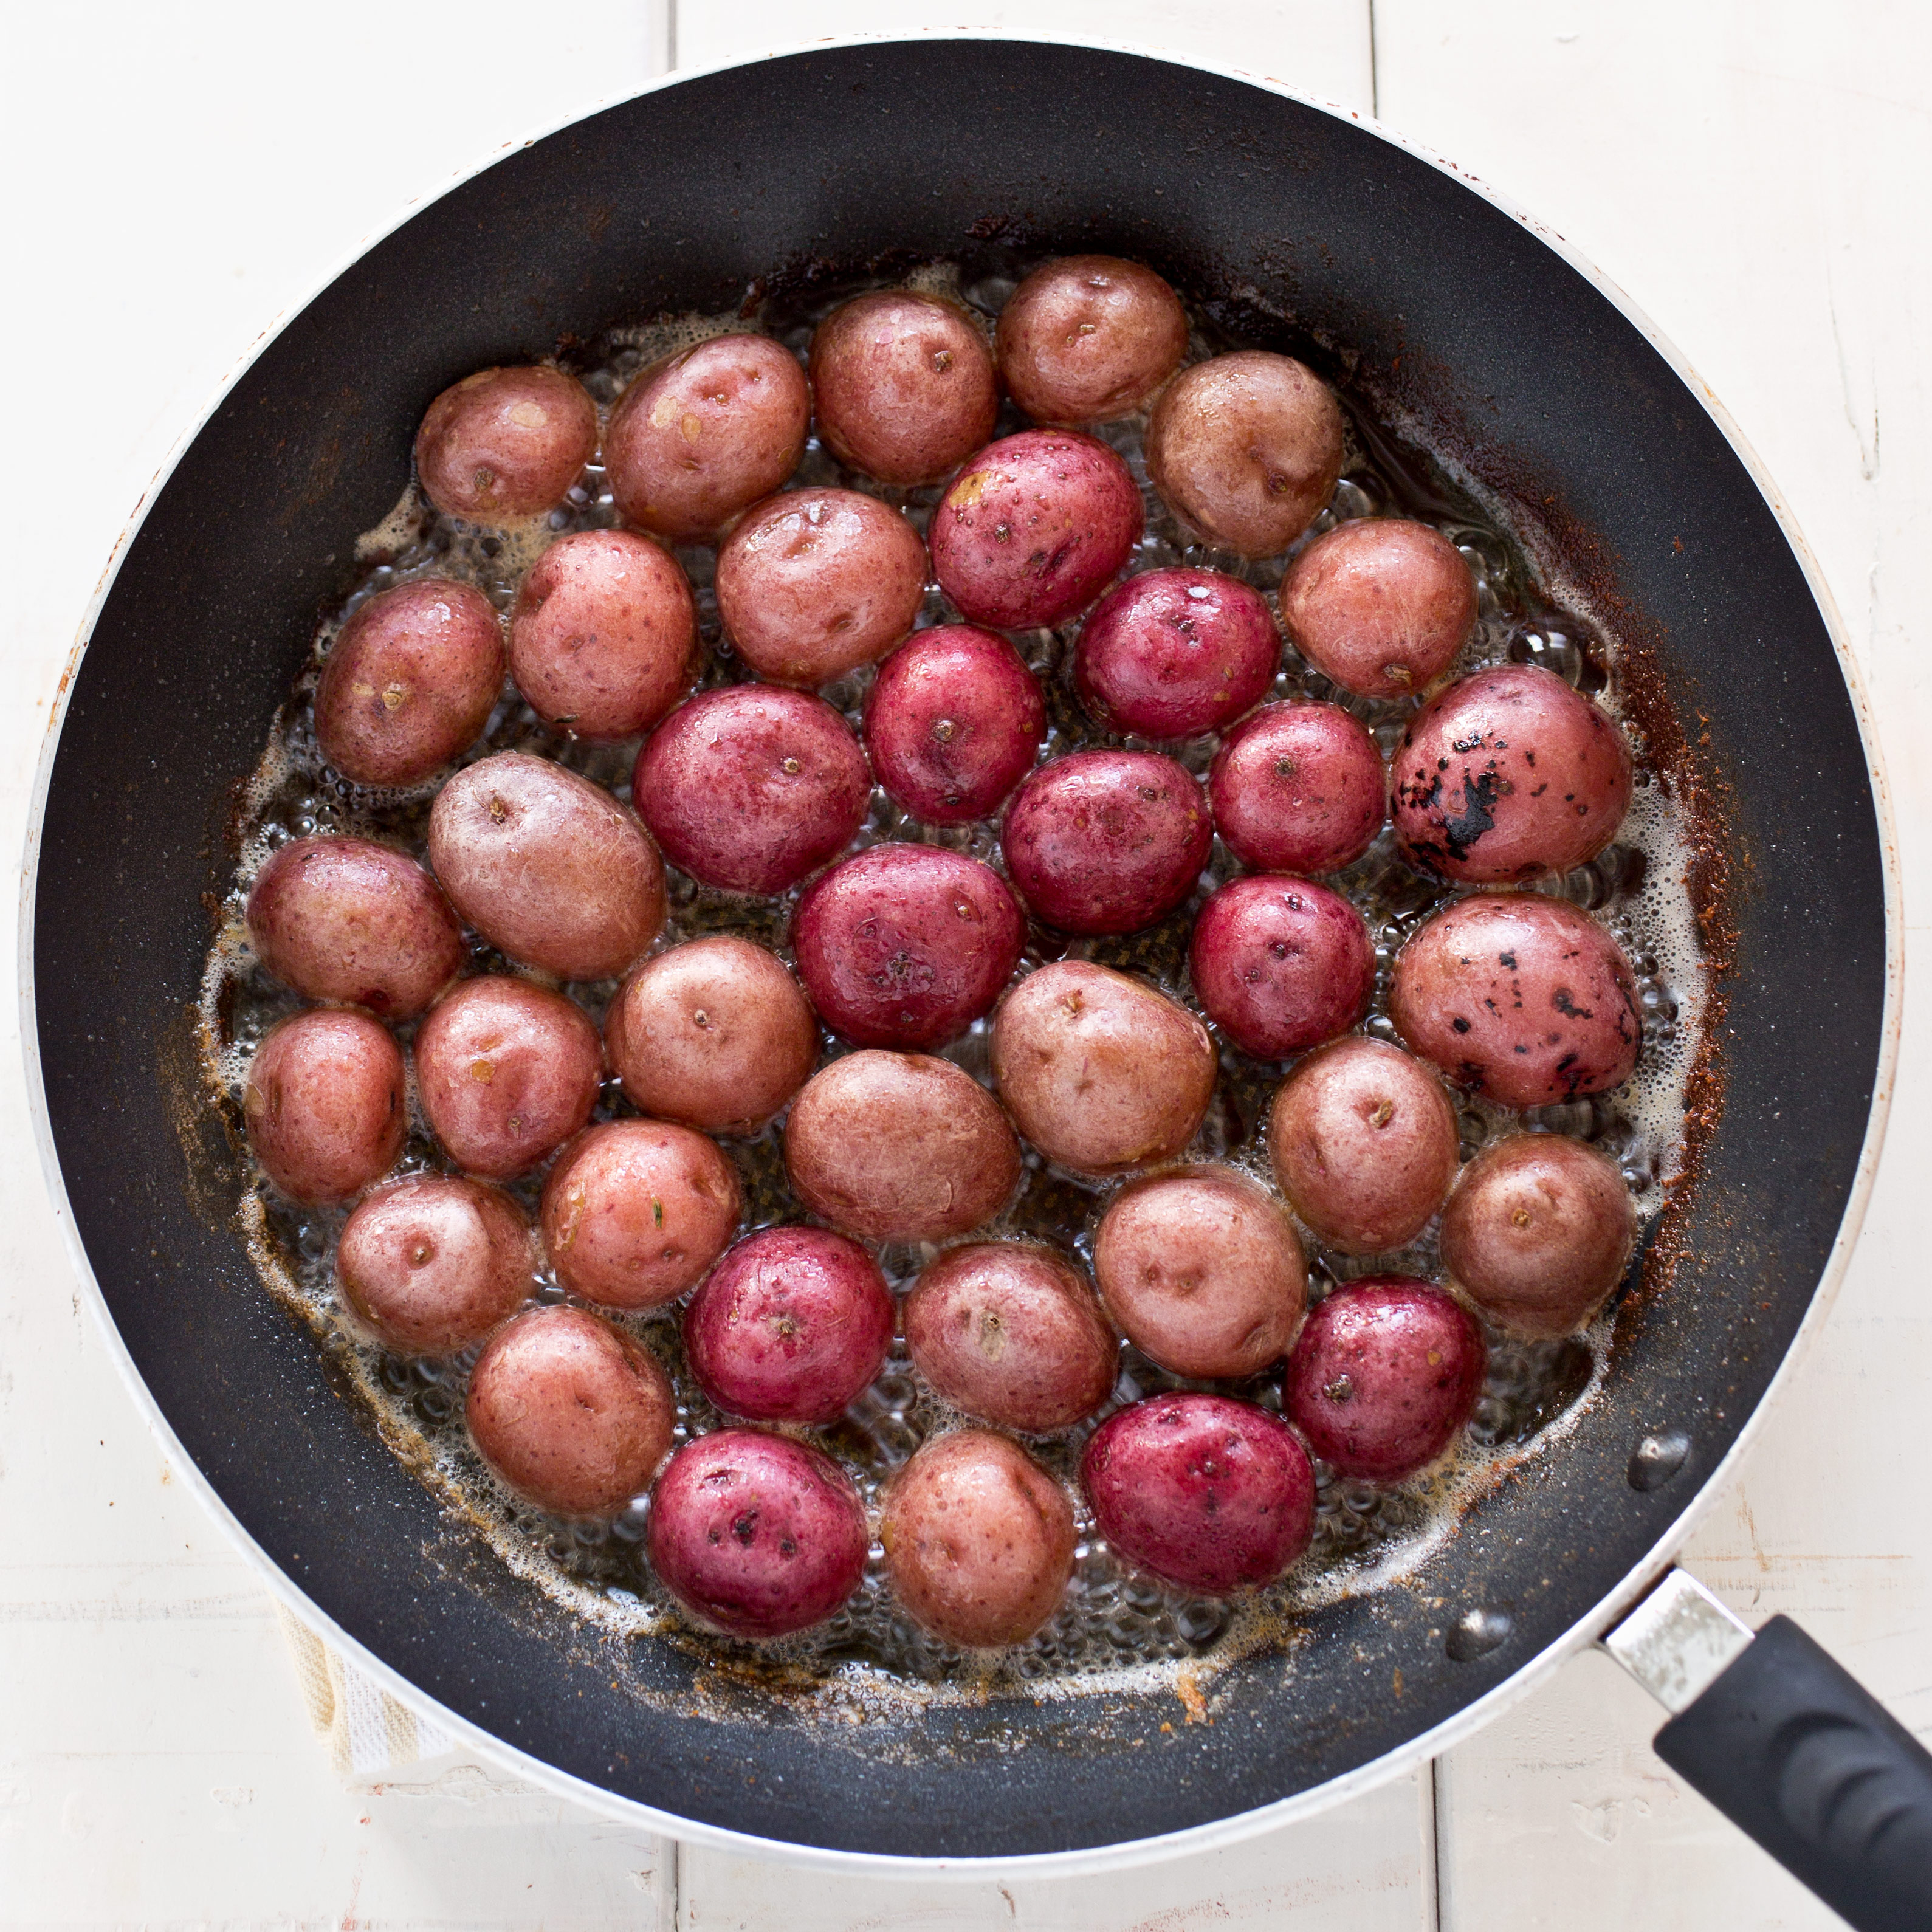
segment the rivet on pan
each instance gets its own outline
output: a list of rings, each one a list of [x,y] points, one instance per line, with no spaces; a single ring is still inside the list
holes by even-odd
[[[1628,1466],[1627,1478],[1631,1488],[1647,1493],[1662,1487],[1680,1472],[1688,1456],[1692,1444],[1689,1435],[1681,1430],[1644,1436],[1633,1451]]]
[[[1502,1645],[1514,1631],[1514,1619],[1506,1611],[1480,1607],[1466,1611],[1451,1626],[1444,1638],[1444,1650],[1452,1661],[1465,1662],[1478,1659]]]

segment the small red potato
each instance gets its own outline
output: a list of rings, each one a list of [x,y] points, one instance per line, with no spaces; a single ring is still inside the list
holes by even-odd
[[[320,748],[334,768],[356,784],[388,788],[416,785],[442,769],[480,736],[501,692],[506,659],[497,614],[480,591],[446,579],[424,578],[375,594],[357,607],[339,633],[324,661],[314,699],[314,726]]]
[[[1312,372],[1292,357],[1265,352],[1241,351],[1216,357],[1186,370],[1162,394],[1149,422],[1145,446],[1148,472],[1159,493],[1183,524],[1209,542],[1251,558],[1268,556],[1286,549],[1328,504],[1340,476],[1344,454],[1342,414],[1333,394]]]
[[[1418,694],[1448,670],[1473,628],[1478,612],[1474,579],[1454,544],[1430,526],[1399,518],[1349,520],[1318,537],[1294,561],[1278,592],[1278,608],[1288,638],[1309,663],[1344,689],[1366,696],[1390,699]]]
[[[971,1417],[1028,1434],[1051,1434],[1071,1426],[1105,1402],[1118,1376],[1118,1347],[1090,1285],[1077,1270],[1048,1249],[1014,1242],[982,1242],[949,1250],[924,1270],[903,1306],[905,1341],[916,1367],[941,1396]]]
[[[604,1123],[584,1131],[564,1151],[545,1184],[539,1220],[546,1249],[560,1284],[571,1293],[602,1306],[634,1312],[656,1308],[682,1295],[704,1276],[730,1244],[741,1218],[743,1198],[735,1169],[712,1142],[689,1129],[655,1120],[627,1119]]]
[[[1187,321],[1179,298],[1161,276],[1141,264],[1104,255],[1062,257],[1036,270],[1022,281],[1001,310],[995,333],[999,372],[1010,395],[1028,416],[1043,425],[1068,426],[1119,419],[1142,408],[1179,367],[1187,346]]]
[[[1190,942],[1190,973],[1194,992],[1208,1016],[1240,1050],[1262,1059],[1282,1059],[1352,1029],[1365,1016],[1373,994],[1376,968],[1373,945],[1360,913],[1342,896],[1301,879],[1274,874],[1238,878],[1215,891],[1200,910]]]
[[[687,942],[645,962],[628,978],[606,1012],[605,1051],[632,1102],[646,1114],[716,1134],[749,1135],[778,1112],[809,1076],[818,1052],[819,1033],[809,1004],[783,963],[763,948],[736,938],[717,936]]]
[[[597,785],[552,761],[511,751],[494,754],[459,772],[438,794],[430,815],[427,843],[431,866],[458,910],[484,938],[513,959],[569,980],[593,981],[617,976],[650,946],[664,924],[667,905],[663,868],[656,850],[634,814]]]
[[[897,510],[874,498],[843,490],[808,490],[782,493],[754,507],[736,526],[717,554],[716,589],[722,627],[740,658],[760,678],[778,683],[814,688],[880,658],[910,632],[923,598],[927,574],[926,549],[917,530]]]
[[[1444,1212],[1441,1232],[1442,1258],[1451,1277],[1490,1318],[1515,1333],[1546,1340],[1568,1334],[1586,1325],[1621,1279],[1636,1242],[1637,1220],[1629,1192],[1613,1162],[1583,1142],[1556,1135],[1523,1133],[1507,1136],[1484,1149],[1466,1167]]]
[[[1410,1276],[1382,1276],[1360,1279],[1339,1288],[1310,1313],[1282,1382],[1284,1408],[1313,1453],[1344,1477],[1396,1484],[1412,1475],[1439,1456],[1468,1419],[1480,1391],[1486,1368],[1486,1351],[1480,1328],[1469,1312],[1439,1288]]]
[[[349,836],[296,839],[274,853],[258,872],[249,894],[245,917],[251,944],[267,971],[307,998],[357,1004],[383,1017],[405,1020],[423,1011],[460,971],[466,956],[459,922],[435,881],[408,856],[389,847]]]
[[[877,1376],[893,1335],[897,1310],[878,1264],[859,1244],[825,1229],[791,1226],[763,1229],[733,1246],[700,1286],[682,1315],[682,1333],[692,1373],[707,1396],[726,1413],[752,1420],[820,1424],[833,1421]]]
[[[1276,1417],[1252,1404],[1205,1393],[1160,1395],[1118,1412],[1100,1425],[1082,1456],[1082,1481],[1100,1532],[1112,1550],[1130,1564],[1185,1588],[1220,1597],[1272,1583],[1303,1553],[1313,1536],[1316,1489],[1307,1455],[1290,1430]]]
[[[938,481],[983,443],[993,429],[998,404],[992,358],[980,325],[954,303],[908,291],[890,290],[863,295],[836,308],[814,332],[808,368],[820,435],[841,462],[889,484],[910,485]]]
[[[1336,1042],[1300,1063],[1276,1093],[1270,1112],[1268,1143],[1276,1180],[1296,1213],[1319,1239],[1349,1254],[1375,1254],[1401,1247],[1419,1234],[1443,1203],[1455,1176],[1460,1149],[1455,1112],[1441,1084],[1430,1071],[1394,1046],[1358,1036]]]
[[[992,1066],[1000,1095],[1025,1138],[1047,1158],[1077,1172],[1114,1174],[1172,1158],[1188,1144],[1199,1127],[1214,1091],[1218,1061],[1208,1031],[1193,1016],[1141,980],[1088,962],[1068,958],[1042,967],[1020,981],[999,1006],[992,1028]]]
[[[1336,872],[1360,859],[1379,832],[1385,813],[1384,777],[1380,753],[1366,728],[1340,706],[1324,703],[1268,705],[1239,724],[1225,739],[1210,769],[1207,788],[1215,825],[1230,852],[1251,870],[1312,876]]]
[[[250,1060],[243,1102],[250,1145],[268,1176],[281,1190],[301,1202],[318,1203],[350,1200],[387,1172],[400,1154],[408,1122],[402,1052],[386,1028],[362,1012],[335,1008],[308,1010],[280,1022],[261,1040]]]
[[[806,1444],[760,1430],[728,1427],[686,1444],[665,1467],[652,1492],[645,1542],[652,1565],[666,1587],[696,1622],[733,1636],[754,1640],[779,1637],[826,1621],[851,1597],[862,1581],[869,1547],[865,1510],[851,1480],[831,1459]]]
[[[357,1206],[340,1233],[336,1262],[338,1282],[345,1303],[386,1348],[402,1355],[436,1357],[453,1354],[480,1342],[527,1299],[535,1287],[536,1246],[529,1220],[512,1198],[469,1179],[418,1174],[376,1191]]]
[[[940,1241],[969,1232],[1000,1211],[1020,1179],[1019,1150],[1011,1128],[991,1096],[966,1073],[948,1061],[921,1055],[864,1050],[832,1061],[807,1083],[794,1102],[785,1125],[784,1153],[794,1188],[808,1211],[850,1234],[874,1242]]]
[[[1613,1089],[1630,1076],[1642,1040],[1631,969],[1617,941],[1593,919],[1568,903],[1531,892],[1484,893],[1455,902],[1436,914],[1408,940],[1396,958],[1390,996],[1389,1013],[1407,1044],[1458,1084],[1514,1108],[1540,1106]]]
[[[509,617],[509,665],[518,688],[541,717],[586,740],[617,740],[638,736],[657,723],[688,686],[695,674],[698,631],[691,586],[676,560],[658,544],[622,530],[588,530],[565,536],[546,549],[522,580]]]
[[[740,511],[776,490],[799,465],[809,425],[811,399],[805,374],[788,350],[766,337],[733,334],[711,339],[646,368],[632,381],[612,412],[604,439],[607,476],[618,511],[626,523],[676,544],[709,541]]]
[[[488,526],[541,514],[561,503],[597,450],[598,422],[596,404],[580,382],[554,367],[533,366],[488,368],[466,377],[437,395],[424,415],[415,442],[416,464],[421,485],[436,508],[446,515]]]
[[[1054,759],[1037,769],[1020,788],[1006,813],[1001,840],[1010,876],[1036,918],[1061,932],[1081,934],[1126,933],[1152,924],[1184,902],[1194,890],[1211,851],[1214,826],[1199,784],[1179,762],[1151,752],[1092,749]]]
[[[469,1173],[503,1181],[527,1172],[585,1125],[597,1101],[602,1073],[602,1053],[596,1029],[580,1008],[561,994],[520,980],[493,975],[462,982],[433,1008],[417,1031],[414,1048],[418,1098],[431,1129],[452,1160]]]
[[[928,542],[938,581],[968,621],[1006,629],[1051,626],[1085,608],[1122,568],[1144,532],[1144,506],[1138,488],[1121,459],[1102,442],[1072,431],[1031,430],[992,442],[974,458],[948,488],[930,521]]]
[[[1391,766],[1394,824],[1405,859],[1418,868],[1459,883],[1502,884],[1568,870],[1597,855],[1613,838],[1630,805],[1634,766],[1628,740],[1604,712],[1552,672],[1537,666],[1505,664],[1451,683],[1412,719]]]
[[[794,919],[791,936],[800,975],[821,1018],[835,1031],[860,1046],[929,1048],[952,1040],[992,1007],[1018,966],[1024,940],[1024,919],[1007,887],[987,865],[944,848],[900,842],[876,845],[831,868],[806,890]]]
[[[927,1441],[893,1479],[884,1498],[881,1533],[891,1580],[902,1604],[922,1628],[962,1648],[992,1648],[1024,1642],[1045,1624],[1059,1608],[1072,1574],[1076,1535],[1072,1505],[1060,1486],[1012,1441],[987,1431],[966,1428]]]
[[[479,1358],[470,1376],[466,1417],[476,1450],[502,1482],[519,1496],[554,1515],[580,1520],[612,1516],[649,1487],[652,1472],[671,1448],[676,1401],[669,1378],[654,1357],[634,1339],[586,1310],[551,1305],[522,1313],[497,1332]]]
[[[634,774],[633,796],[645,821],[672,862],[704,884],[767,896],[783,892],[844,850],[860,829],[868,806],[871,781],[862,749],[840,714],[817,696],[769,686],[739,686],[703,692],[675,710],[641,748]]]
[[[962,625],[936,627],[918,632],[884,660],[868,698],[865,725],[866,744],[880,784],[899,807],[926,824],[952,826],[991,818],[1030,769],[1047,728],[1040,686],[1009,640],[992,632]]]

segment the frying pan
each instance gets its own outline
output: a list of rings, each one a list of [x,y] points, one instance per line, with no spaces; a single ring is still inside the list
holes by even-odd
[[[38,1055],[48,1178],[146,1407],[285,1594],[377,1678],[547,1784],[687,1840],[778,1844],[824,1863],[994,1861],[1060,1869],[1227,1841],[1395,1774],[1463,1736],[1648,1593],[1837,1282],[1870,1183],[1896,1042],[1897,928],[1882,795],[1823,589],[1747,454],[1654,332],[1550,237],[1424,154],[1270,84],[1121,51],[970,37],[824,47],[665,84],[525,146],[422,209],[333,280],[232,382],[149,504],[100,602],[43,771],[23,934],[26,1037]],[[241,1174],[217,1118],[196,1100],[191,1006],[209,934],[203,896],[227,888],[231,814],[325,605],[346,586],[350,540],[394,502],[424,404],[459,375],[665,310],[723,309],[775,268],[801,284],[935,256],[974,260],[1080,248],[1150,259],[1251,338],[1308,356],[1381,416],[1455,453],[1526,538],[1582,573],[1646,666],[1653,735],[1696,715],[1696,786],[1718,803],[1732,884],[1698,882],[1730,970],[1699,1173],[1674,1210],[1670,1246],[1621,1305],[1607,1376],[1564,1438],[1485,1496],[1411,1582],[1310,1612],[1292,1648],[1234,1663],[1215,1680],[1214,1724],[1178,1724],[1171,1697],[1112,1692],[940,1706],[834,1726],[676,1648],[576,1627],[448,1517],[332,1383],[325,1356],[261,1288],[232,1214]],[[1676,1573],[1622,1636],[1650,1680],[1730,1694],[1720,1759],[1770,1804],[1778,1856],[1827,1886],[1932,1827],[1932,1787],[1900,1731],[1807,1649],[1745,1686],[1755,1657]],[[1818,1797],[1790,1737],[1856,1744],[1798,1827],[1777,1794]],[[1766,1700],[1803,1684],[1810,1699],[1795,1733]],[[1838,1797],[1891,1793],[1872,1819]]]

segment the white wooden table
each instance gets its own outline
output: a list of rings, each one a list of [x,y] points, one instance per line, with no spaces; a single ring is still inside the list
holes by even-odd
[[[13,228],[4,477],[14,565],[4,613],[0,852],[20,851],[37,747],[74,631],[128,512],[236,356],[371,231],[478,157],[631,90],[656,73],[832,34],[965,23],[1140,42],[1199,53],[1382,116],[1550,220],[1643,306],[1732,408],[1819,552],[1869,682],[1898,797],[1912,943],[1924,934],[1932,888],[1932,628],[1923,589],[1932,543],[1931,26],[1915,0],[1004,0],[580,1],[572,8],[346,0],[323,8],[100,1],[15,10],[5,144]],[[375,1786],[340,1785],[310,1737],[267,1595],[166,1466],[109,1366],[44,1205],[22,1100],[11,947],[0,950],[0,1926],[736,1927],[757,1932],[904,1928],[1816,1928],[1837,1922],[1667,1774],[1647,1745],[1658,1713],[1606,1661],[1588,1654],[1428,1774],[1232,1851],[1108,1879],[998,1886],[836,1882],[628,1834],[467,1760]],[[1921,1215],[1932,1122],[1914,1087],[1932,1072],[1932,1024],[1911,998],[1891,1142],[1862,1247],[1822,1343],[1688,1553],[1694,1568],[1750,1617],[1791,1611],[1924,1736],[1932,1732],[1932,1505],[1920,1440],[1932,1343]]]

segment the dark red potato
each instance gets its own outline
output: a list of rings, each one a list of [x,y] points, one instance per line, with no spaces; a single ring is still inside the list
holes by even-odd
[[[271,1180],[286,1193],[304,1203],[348,1201],[378,1179],[395,1163],[406,1134],[407,1114],[403,1055],[387,1029],[364,1013],[346,1009],[312,1009],[280,1022],[262,1038],[250,1059],[244,1097],[244,1117],[251,1148]]]
[[[1301,1555],[1312,1537],[1316,1490],[1306,1453],[1280,1420],[1253,1405],[1211,1394],[1191,1393],[1154,1397],[1111,1416],[1094,1435],[1082,1458],[1082,1480],[1100,1532],[1114,1552],[1133,1565],[1184,1588],[1214,1596],[1256,1589],[1274,1581]]]
[[[1211,1020],[1244,1052],[1264,1059],[1282,1059],[1352,1029],[1366,1013],[1375,988],[1376,962],[1373,946],[1361,915],[1340,895],[1300,878],[1266,874],[1236,879],[1214,892],[1198,915],[1190,944],[1190,973],[1194,992]]]
[[[766,337],[734,334],[713,338],[644,370],[628,386],[611,414],[604,440],[607,475],[617,508],[626,522],[675,544],[710,539],[741,511],[777,489],[798,466],[810,423],[811,397],[803,370],[784,346]]]
[[[545,1183],[539,1218],[544,1245],[560,1284],[572,1294],[602,1306],[632,1311],[656,1308],[683,1294],[704,1276],[730,1243],[740,1220],[743,1200],[736,1171],[713,1142],[690,1129],[655,1120],[621,1119],[588,1128],[566,1148]]]
[[[1292,358],[1266,352],[1243,351],[1216,357],[1185,370],[1162,394],[1150,419],[1145,445],[1148,472],[1159,493],[1184,524],[1210,542],[1253,558],[1285,550],[1328,505],[1340,476],[1344,452],[1342,415],[1332,394],[1313,373]]]
[[[427,842],[430,862],[446,893],[470,925],[512,958],[570,980],[591,981],[616,976],[647,950],[662,926],[668,909],[663,868],[656,848],[634,814],[597,785],[550,760],[506,751],[465,768],[442,788],[431,811]]]
[[[556,1516],[584,1519],[612,1516],[649,1486],[652,1472],[671,1448],[676,1401],[669,1378],[654,1357],[634,1340],[586,1310],[552,1305],[520,1315],[499,1331],[477,1360],[470,1380],[466,1417],[476,1448],[500,1480],[514,1492]]]
[[[466,1172],[502,1181],[527,1172],[586,1123],[598,1099],[602,1056],[596,1029],[580,1008],[561,994],[520,980],[494,975],[461,982],[434,1007],[416,1034],[414,1050],[418,1096],[430,1127],[451,1157]]]
[[[1120,458],[1098,440],[1069,430],[1031,430],[995,441],[976,454],[950,485],[932,518],[928,538],[935,573],[941,586],[970,622],[1010,629],[1054,625],[1088,604],[1124,566],[1143,532],[1144,513],[1140,490]]]
[[[541,717],[585,739],[610,740],[635,736],[656,724],[695,676],[698,634],[691,588],[678,564],[661,545],[625,530],[595,529],[565,536],[544,550],[521,581],[509,618],[509,663],[518,688]]]
[[[1294,560],[1277,594],[1280,612],[1288,638],[1311,665],[1346,690],[1371,697],[1394,698],[1417,694],[1448,670],[1473,628],[1478,613],[1474,580],[1460,553],[1446,538],[1427,525],[1396,518],[1349,520],[1318,537]]]
[[[632,1102],[646,1114],[715,1133],[748,1135],[776,1113],[809,1076],[818,1052],[819,1031],[810,1006],[790,971],[770,952],[744,940],[720,935],[687,942],[643,963],[626,982],[607,1010],[604,1028],[606,1052]]]
[[[1411,721],[1391,766],[1393,821],[1405,858],[1418,868],[1460,883],[1502,883],[1566,871],[1597,855],[1614,837],[1630,803],[1633,755],[1623,730],[1597,706],[1546,668],[1510,664],[1478,673],[1447,686]]]
[[[1484,892],[1445,907],[1410,938],[1396,959],[1389,1014],[1410,1047],[1461,1085],[1513,1108],[1538,1107],[1613,1089],[1630,1076],[1642,1040],[1632,970],[1617,941],[1600,925],[1569,903],[1531,892]]]
[[[1385,812],[1385,779],[1380,753],[1366,728],[1340,706],[1325,703],[1268,705],[1234,728],[1216,753],[1208,776],[1208,791],[1215,825],[1230,852],[1252,870],[1313,875],[1335,872],[1360,858],[1381,829]]]
[[[853,1484],[836,1463],[814,1448],[761,1430],[732,1428],[715,1431],[685,1444],[666,1466],[653,1490],[646,1534],[646,1550],[658,1576],[696,1621],[728,1635],[750,1640],[779,1637],[825,1621],[849,1599],[861,1583],[869,1546],[865,1512]]]
[[[465,955],[459,922],[434,880],[406,855],[385,845],[351,836],[298,838],[277,850],[260,868],[249,892],[246,917],[250,939],[262,964],[272,975],[308,999],[358,1004],[385,1017],[405,1020],[422,1012],[460,971]]]
[[[856,1242],[822,1228],[793,1226],[762,1230],[733,1246],[698,1288],[682,1315],[682,1333],[692,1373],[707,1396],[724,1412],[752,1420],[810,1424],[832,1422],[877,1377],[892,1336],[897,1311],[878,1263]]]
[[[808,888],[798,905],[790,932],[800,975],[822,1019],[835,1031],[861,1046],[926,1048],[949,1042],[991,1009],[1018,964],[1024,938],[1024,920],[1011,893],[989,866],[944,848],[904,843],[876,845],[832,868]]]
[[[495,525],[547,512],[562,501],[596,452],[598,434],[596,406],[580,382],[555,368],[534,365],[488,369],[465,378],[434,398],[423,419],[414,445],[418,474],[424,492],[443,514],[482,524]]]
[[[918,532],[898,511],[873,497],[842,490],[801,490],[781,494],[753,508],[736,526],[717,554],[716,590],[723,629],[744,662],[763,680],[814,688],[880,658],[910,632],[923,598],[928,570],[925,547]]]
[[[1060,931],[1080,934],[1124,934],[1152,924],[1183,902],[1194,889],[1212,849],[1213,824],[1198,783],[1178,761],[1154,753],[1095,749],[1072,753],[1042,766],[1023,784],[1007,812],[1001,838],[1010,876],[1036,918]]]
[[[903,1306],[904,1335],[915,1366],[941,1396],[970,1416],[1033,1435],[1056,1432],[1082,1419],[1107,1399],[1118,1377],[1117,1342],[1089,1284],[1078,1270],[1047,1249],[1012,1242],[976,1243],[947,1250],[923,1271]]]
[[[488,719],[502,688],[506,654],[496,613],[480,591],[445,579],[428,578],[377,593],[358,606],[338,634],[324,662],[314,700],[315,730],[322,754],[340,774],[358,784],[385,788],[412,786],[430,777],[476,741]]]
[[[367,1196],[350,1216],[340,1237],[335,1265],[344,1300],[386,1348],[406,1355],[446,1356],[474,1345],[514,1312],[533,1292],[537,1254],[530,1226],[521,1208],[507,1194],[470,1180],[418,1174]]]
[[[643,746],[635,767],[632,794],[646,822],[672,862],[704,883],[745,892],[780,893],[844,850],[860,829],[868,808],[871,784],[863,753],[844,718],[822,700],[805,693],[767,686],[739,686],[704,692],[678,708]]]
[[[982,444],[992,432],[998,410],[992,357],[979,323],[958,305],[932,296],[894,290],[862,296],[836,308],[814,332],[808,362],[820,432],[839,460],[885,483],[904,485],[936,482]]]
[[[927,824],[956,826],[992,817],[1031,766],[1046,728],[1044,703],[1037,681],[1008,640],[988,632],[964,625],[936,627],[918,632],[884,660],[869,694],[866,714],[866,739],[874,771],[889,795],[902,808]]]
[[[1076,1535],[1072,1506],[1059,1485],[1010,1438],[968,1428],[927,1441],[892,1480],[884,1504],[881,1534],[893,1587],[903,1607],[922,1628],[944,1640],[966,1648],[991,1648],[1024,1642],[1052,1618],[1063,1600],[1072,1568]]]
[[[1491,1144],[1466,1167],[1444,1213],[1440,1238],[1444,1267],[1484,1312],[1505,1328],[1538,1339],[1556,1339],[1586,1325],[1621,1279],[1635,1244],[1637,1220],[1629,1192],[1615,1163],[1582,1142],[1553,1134],[1516,1134]]]
[[[1186,316],[1173,289],[1155,272],[1136,262],[1088,254],[1055,260],[1026,277],[1002,309],[995,335],[1000,377],[1019,407],[1036,422],[1058,427],[1115,420],[1142,408],[1179,366],[1188,346]]]
[[[1314,1454],[1345,1477],[1395,1484],[1414,1474],[1442,1455],[1474,1409],[1486,1372],[1486,1353],[1480,1327],[1469,1312],[1443,1291],[1424,1281],[1397,1275],[1357,1280],[1334,1291],[1310,1313],[1289,1361],[1283,1382],[1284,1406]]]

